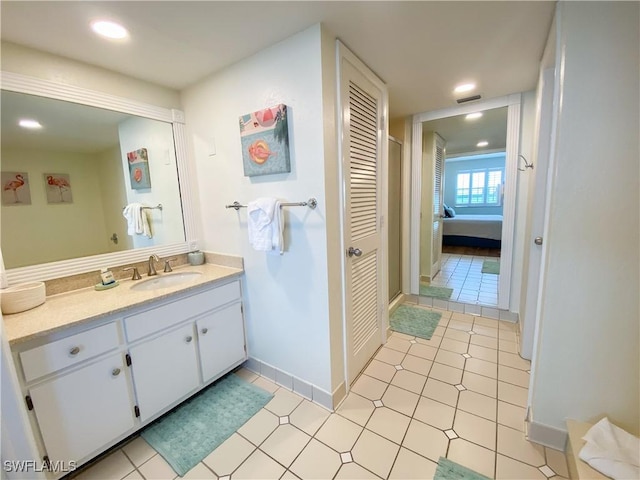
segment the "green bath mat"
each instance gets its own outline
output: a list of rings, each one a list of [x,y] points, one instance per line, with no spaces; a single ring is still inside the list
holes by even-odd
[[[485,274],[499,274],[500,267],[500,263],[499,261],[495,261],[485,260],[484,262],[483,260],[482,273]]]
[[[405,305],[400,305],[391,316],[390,321],[390,328],[394,331],[422,338],[429,340],[436,328],[442,314],[421,308]]]
[[[234,374],[230,374],[217,383],[207,388],[172,412],[156,421],[142,431],[141,436],[168,462],[178,475],[183,476],[229,437],[265,405],[274,396]]]
[[[437,468],[435,473],[434,480],[490,480],[489,478],[443,457],[440,457]]]
[[[453,289],[446,287],[432,286],[424,284],[420,284],[419,293],[422,296],[426,296],[446,300],[450,299],[453,292]]]

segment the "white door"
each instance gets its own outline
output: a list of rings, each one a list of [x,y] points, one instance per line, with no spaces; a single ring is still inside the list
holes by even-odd
[[[140,411],[140,417],[143,422],[194,391],[200,384],[197,365],[194,335],[194,325],[190,323],[171,332],[131,348],[132,370],[138,407]]]
[[[344,229],[346,294],[345,299],[347,349],[347,383],[351,384],[382,343],[383,307],[386,303],[386,290],[383,286],[384,271],[381,198],[382,192],[382,162],[386,145],[386,134],[383,130],[383,113],[386,97],[384,86],[359,60],[339,45],[340,71],[340,94],[342,110],[342,152],[345,204]]]
[[[542,256],[543,231],[545,222],[545,206],[547,187],[547,179],[551,149],[554,85],[554,68],[549,68],[543,72],[539,93],[539,104],[537,132],[537,152],[535,160],[534,170],[525,170],[526,174],[535,174],[533,201],[531,216],[531,233],[530,238],[529,263],[524,313],[520,326],[521,332],[521,356],[530,360],[532,357],[536,318]]]
[[[133,403],[131,398],[122,354],[118,353],[91,365],[53,379],[30,389],[29,393],[33,402],[35,412],[50,461],[80,461],[93,454],[114,439],[126,433],[134,427]]]
[[[435,140],[433,166],[433,197],[432,220],[432,245],[431,274],[430,278],[433,279],[441,269],[442,244],[443,230],[443,198],[444,193],[443,184],[444,171],[445,145],[444,140],[436,133]]]
[[[240,303],[235,303],[215,312],[210,313],[196,321],[198,333],[198,342],[203,379],[205,383],[246,359],[244,328]]]

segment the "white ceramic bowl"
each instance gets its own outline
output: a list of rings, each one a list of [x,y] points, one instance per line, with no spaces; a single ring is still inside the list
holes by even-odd
[[[36,307],[44,303],[46,299],[45,286],[44,282],[28,282],[30,283],[19,284],[0,290],[1,309],[3,314],[10,314],[22,312]]]

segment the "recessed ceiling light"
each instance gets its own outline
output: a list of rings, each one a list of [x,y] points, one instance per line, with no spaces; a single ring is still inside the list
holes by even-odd
[[[107,38],[112,39],[122,39],[128,37],[128,31],[121,25],[117,23],[109,21],[102,20],[98,20],[91,23],[91,27],[95,33]]]
[[[475,83],[465,83],[467,84],[462,84],[455,87],[454,92],[457,93],[463,93],[471,91],[475,89],[476,87]]]
[[[481,141],[477,143],[477,147],[484,147],[488,146],[488,141]]]
[[[474,120],[482,117],[483,115],[483,113],[479,112],[474,112],[476,113],[471,113],[467,115],[466,115],[465,119],[468,120]]]
[[[31,119],[20,119],[18,123],[21,127],[29,129],[38,129],[42,128],[42,126],[38,121]]]

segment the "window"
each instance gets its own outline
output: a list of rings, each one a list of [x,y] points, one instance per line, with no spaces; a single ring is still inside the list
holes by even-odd
[[[457,174],[456,189],[456,206],[497,206],[501,204],[501,192],[503,169],[479,169],[477,170],[471,170],[461,171]]]

